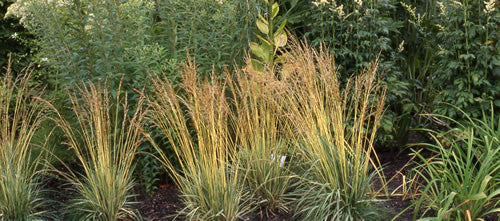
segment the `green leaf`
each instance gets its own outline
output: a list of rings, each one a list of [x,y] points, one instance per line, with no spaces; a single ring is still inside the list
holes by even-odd
[[[256,22],[257,28],[258,28],[261,33],[262,31],[262,33],[267,35],[269,32],[268,25],[264,24],[261,20],[257,20]]]
[[[264,65],[260,62],[254,59],[251,59],[251,64],[254,70],[261,71],[265,70],[264,69]]]
[[[480,192],[482,193],[479,193],[472,195],[467,198],[470,200],[478,200],[483,199],[487,197],[485,193],[484,192]]]
[[[459,55],[459,59],[466,60],[476,59],[474,58],[476,57],[472,54],[461,54],[463,55]]]
[[[500,107],[500,100],[495,100],[494,102],[495,106]]]
[[[416,220],[418,221],[432,221],[439,220],[437,218],[433,217],[425,217],[427,218],[422,218]]]
[[[257,38],[261,41],[262,41],[262,43],[267,45],[270,46],[272,45],[272,43],[265,39],[263,39],[265,38],[259,35],[256,35]]]
[[[492,177],[488,175],[488,176],[485,177],[482,182],[480,187],[480,191],[483,192],[484,192],[487,186],[487,185],[491,179]]]
[[[272,17],[273,19],[277,16],[279,11],[279,7],[278,3],[274,3],[272,6]]]
[[[280,34],[276,36],[275,37],[274,42],[276,47],[284,47],[286,45],[287,41],[287,35],[283,33],[281,34]]]
[[[287,22],[286,18],[281,24],[277,30],[276,29],[275,35],[278,35],[284,33],[284,28]]]
[[[269,59],[269,54],[267,53],[266,52],[261,45],[257,45],[259,44],[252,42],[250,43],[250,47],[252,54],[253,54],[265,62],[267,62]]]
[[[268,23],[267,19],[266,19],[260,14],[258,14],[259,19],[265,24],[268,25]]]
[[[275,63],[284,63],[286,61],[287,55],[288,54],[286,54],[278,56],[275,60]]]

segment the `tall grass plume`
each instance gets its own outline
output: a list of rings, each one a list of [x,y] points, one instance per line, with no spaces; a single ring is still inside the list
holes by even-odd
[[[239,161],[238,157],[235,153],[234,140],[231,136],[229,125],[230,121],[230,109],[226,96],[226,84],[214,78],[207,80],[201,80],[197,75],[195,64],[189,60],[184,66],[184,73],[182,77],[183,88],[182,92],[177,92],[169,80],[158,77],[153,77],[154,92],[150,97],[150,117],[156,127],[160,129],[172,147],[180,166],[178,170],[160,148],[156,146],[162,161],[180,189],[185,207],[180,213],[189,219],[200,220],[236,220],[240,218],[250,210],[248,204],[244,203],[246,193],[240,180]]]
[[[45,121],[49,113],[49,108],[40,98],[42,91],[36,92],[30,88],[30,77],[32,72],[28,70],[22,73],[15,79],[9,65],[4,75],[0,81],[0,219],[5,220],[28,220],[40,218],[45,214],[42,209],[43,201],[39,184],[39,175],[44,168],[44,161],[47,157],[47,153],[43,147],[36,146],[33,139],[37,131]]]
[[[71,213],[78,219],[103,220],[116,220],[125,218],[138,217],[132,206],[133,202],[131,191],[133,187],[132,173],[133,169],[133,162],[138,148],[143,141],[143,131],[141,125],[145,116],[142,97],[138,100],[137,105],[131,108],[127,101],[127,95],[122,93],[119,87],[115,94],[100,83],[95,84],[91,83],[87,85],[83,84],[73,91],[68,93],[78,127],[74,127],[58,113],[56,121],[64,132],[68,141],[67,144],[77,157],[83,171],[79,174],[73,171],[62,173],[73,185],[79,195],[70,204]]]
[[[379,171],[379,165],[374,148],[376,133],[383,112],[385,97],[385,89],[378,83],[376,75],[378,64],[377,60],[372,63],[358,75],[347,80],[345,84],[339,81],[338,74],[331,55],[324,49],[316,50],[303,43],[294,43],[280,74],[288,86],[283,98],[283,104],[287,109],[290,119],[296,130],[296,145],[300,147],[298,153],[308,166],[303,175],[303,184],[298,193],[300,197],[297,206],[297,213],[307,220],[344,219],[365,219],[370,217],[372,196],[370,196],[372,179],[377,176],[383,180],[383,176]]]

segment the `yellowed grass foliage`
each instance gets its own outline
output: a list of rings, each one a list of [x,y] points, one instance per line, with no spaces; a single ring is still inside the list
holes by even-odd
[[[132,179],[132,165],[138,148],[143,141],[143,132],[141,124],[145,115],[143,104],[144,99],[140,97],[132,113],[127,101],[127,94],[123,95],[119,87],[114,98],[110,91],[100,83],[94,84],[82,85],[72,92],[68,92],[78,126],[74,127],[58,113],[57,123],[63,130],[68,140],[68,145],[74,152],[83,168],[83,177],[77,175],[72,172],[62,173],[73,184],[80,196],[71,203],[72,214],[81,218],[95,220],[116,220],[122,218],[132,217],[136,215],[131,206],[132,200],[131,190],[133,186]]]
[[[33,138],[35,134],[47,117],[49,109],[40,98],[42,91],[36,92],[29,87],[29,80],[32,73],[28,70],[20,74],[19,78],[14,78],[9,65],[5,73],[0,81],[0,219],[15,220],[36,219],[44,212],[39,210],[42,203],[40,196],[40,190],[37,183],[37,175],[43,168],[43,162],[46,158],[47,153],[43,147],[37,146],[33,142]]]
[[[190,60],[183,66],[182,90],[176,91],[171,83],[165,78],[153,77],[154,94],[150,96],[150,118],[168,140],[180,165],[179,171],[164,153],[161,147],[157,146],[162,161],[171,174],[183,194],[186,207],[182,214],[197,220],[234,220],[249,212],[256,205],[262,205],[287,212],[290,208],[284,199],[290,200],[289,193],[294,175],[290,169],[290,165],[306,163],[310,168],[308,174],[315,174],[308,181],[329,185],[328,190],[345,192],[346,202],[353,203],[366,198],[370,189],[370,182],[374,169],[379,167],[378,161],[370,157],[375,154],[373,145],[378,125],[383,112],[385,91],[377,82],[376,75],[378,63],[374,62],[356,77],[351,78],[344,84],[338,81],[337,72],[331,55],[323,50],[316,50],[303,43],[292,42],[287,58],[282,66],[271,70],[280,70],[276,73],[269,71],[256,71],[249,65],[232,76],[225,74],[225,79],[200,79],[197,74],[195,64]],[[283,165],[275,161],[282,156],[287,156],[290,161]],[[246,187],[251,192],[245,193]],[[258,199],[253,201],[248,198]]]

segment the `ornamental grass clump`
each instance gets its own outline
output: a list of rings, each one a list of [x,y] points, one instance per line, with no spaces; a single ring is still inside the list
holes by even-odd
[[[377,61],[372,63],[356,77],[351,77],[344,86],[337,78],[338,74],[331,55],[325,50],[319,50],[311,49],[306,43],[292,43],[292,49],[289,53],[280,73],[282,80],[288,85],[283,97],[282,104],[286,109],[289,120],[295,128],[295,144],[298,148],[297,153],[297,158],[303,160],[307,166],[302,175],[301,185],[297,190],[296,213],[306,220],[348,220],[369,219],[374,213],[372,204],[374,197],[370,195],[373,178],[377,176],[383,181],[383,179],[373,145],[378,127],[383,111],[386,90],[377,83],[376,74],[378,65]]]
[[[78,127],[74,127],[58,113],[56,121],[66,135],[68,145],[77,157],[83,171],[79,173],[73,172],[61,172],[72,184],[78,195],[70,202],[70,212],[69,216],[79,220],[116,220],[139,216],[132,208],[133,201],[131,191],[133,187],[132,173],[133,169],[133,161],[138,148],[143,140],[143,132],[141,124],[145,115],[143,107],[143,97],[139,98],[136,106],[131,110],[127,100],[127,94],[123,95],[119,87],[115,95],[110,90],[101,86],[101,82],[95,85],[91,83],[87,85],[83,84],[74,91],[68,93]]]
[[[233,112],[234,119],[233,126],[241,161],[241,166],[246,176],[246,184],[252,194],[254,203],[267,213],[290,212],[291,208],[288,204],[292,198],[290,191],[296,179],[290,169],[292,164],[288,163],[293,158],[294,150],[290,145],[291,127],[284,119],[283,109],[279,103],[278,97],[284,87],[283,83],[276,79],[273,75],[254,70],[252,65],[248,65],[246,71],[236,74],[234,81],[228,78],[231,89],[234,108]]]
[[[159,146],[154,145],[160,153],[160,158],[182,193],[182,197],[185,208],[178,213],[191,220],[236,220],[250,211],[249,205],[246,201],[247,197],[240,173],[240,162],[235,147],[235,143],[230,131],[230,108],[226,95],[226,84],[214,78],[210,81],[199,79],[195,65],[189,60],[184,66],[184,72],[182,76],[183,89],[179,92],[175,91],[171,82],[167,78],[153,77],[153,93],[150,97],[150,112],[149,116],[155,125],[168,140],[175,154],[179,166],[177,169]]]
[[[42,92],[34,92],[29,86],[31,71],[26,71],[15,80],[9,65],[5,74],[0,81],[0,220],[30,220],[40,218],[46,213],[41,208],[43,204],[40,187],[38,182],[40,173],[44,170],[44,162],[47,158],[47,153],[44,148],[36,145],[33,141],[35,134],[47,118],[49,112],[49,108],[39,97]]]
[[[425,146],[435,155],[428,159],[418,152],[414,153],[420,160],[414,170],[416,177],[420,178],[419,189],[420,196],[415,205],[414,219],[417,215],[428,216],[433,210],[437,220],[479,220],[486,219],[487,214],[493,217],[500,214],[500,116],[494,114],[493,105],[489,116],[484,110],[482,118],[473,118],[467,113],[457,107],[453,107],[468,120],[462,123],[441,115],[431,115],[449,120],[458,126],[449,130],[442,132],[427,130],[436,144],[418,144]]]

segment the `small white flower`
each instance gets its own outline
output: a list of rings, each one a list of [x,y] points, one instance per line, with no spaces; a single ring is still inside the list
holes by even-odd
[[[335,8],[334,11],[335,12],[337,13],[340,18],[343,18],[345,14],[343,9],[343,5],[341,3],[341,5]]]
[[[445,29],[445,27],[444,26],[440,24],[436,24],[436,27],[438,27],[440,31],[444,31]]]
[[[18,36],[17,32],[14,32],[11,36],[11,38],[16,39]]]
[[[47,59],[49,58],[45,57],[40,60],[43,62],[47,62],[49,60]]]
[[[402,52],[404,49],[404,41],[405,43],[404,39],[399,45],[398,50],[398,52]]]
[[[462,6],[462,3],[455,0],[452,0],[454,1],[450,1],[457,6]]]
[[[320,7],[328,3],[330,1],[328,0],[318,0],[311,3],[318,7]]]
[[[412,7],[409,5],[403,2],[400,2],[400,3],[406,10],[409,13],[411,18],[413,18],[409,21],[418,26],[420,26],[421,23],[423,18],[421,15],[416,12],[416,7]]]
[[[362,6],[363,2],[363,0],[354,0],[354,1],[360,8]]]
[[[413,8],[409,5],[403,2],[400,2],[400,3],[406,10],[410,15],[412,18],[416,18],[416,8]]]
[[[446,15],[446,8],[442,2],[437,2],[439,8],[442,15]]]
[[[490,14],[491,12],[495,11],[496,0],[491,0],[489,1],[484,1],[485,7],[483,10],[486,14]]]

